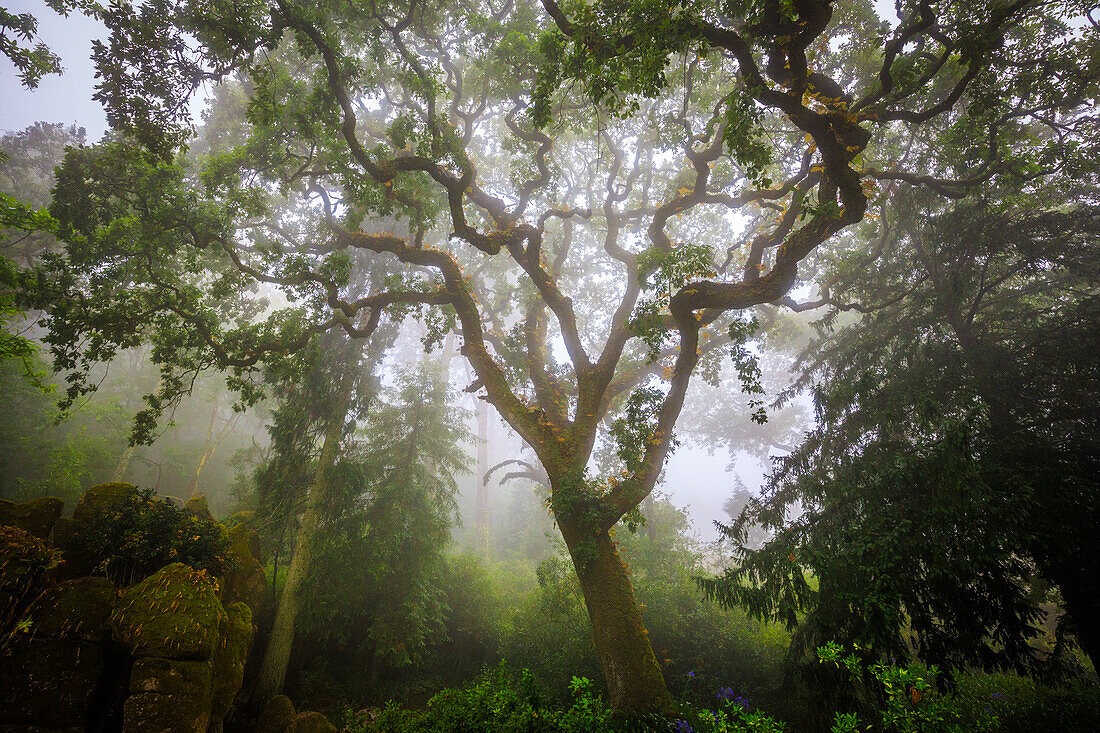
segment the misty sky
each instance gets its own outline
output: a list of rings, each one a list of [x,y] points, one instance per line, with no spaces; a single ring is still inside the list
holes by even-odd
[[[91,99],[95,86],[94,72],[90,58],[92,39],[104,34],[105,29],[99,22],[76,13],[64,18],[52,11],[42,2],[27,2],[20,0],[9,1],[5,5],[13,13],[31,12],[39,20],[39,36],[62,60],[65,74],[44,76],[36,90],[27,92],[20,84],[13,65],[4,57],[0,57],[0,130],[19,130],[36,121],[76,123],[86,128],[90,143],[98,140],[106,128],[105,116],[99,105]]]

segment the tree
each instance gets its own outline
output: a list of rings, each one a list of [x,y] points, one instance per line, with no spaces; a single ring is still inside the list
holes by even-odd
[[[400,374],[396,389],[386,391],[371,405],[345,450],[315,562],[302,590],[315,601],[305,611],[305,631],[313,646],[319,642],[357,668],[368,667],[367,684],[376,689],[383,666],[402,667],[420,660],[428,644],[442,635],[445,610],[444,592],[438,585],[443,549],[448,542],[455,515],[456,474],[469,472],[471,462],[458,445],[467,437],[460,412],[450,406],[449,387],[423,363]]]
[[[879,222],[881,255],[867,268],[865,249],[850,242],[829,259],[831,313],[823,319],[820,339],[806,352],[802,387],[813,391],[819,425],[770,478],[767,498],[749,507],[728,533],[737,537],[747,524],[759,521],[777,530],[777,537],[761,550],[740,552],[740,566],[704,586],[722,601],[743,604],[759,616],[797,624],[796,612],[809,611],[800,632],[806,650],[831,640],[860,644],[869,655],[906,659],[912,649],[922,661],[952,671],[974,665],[1040,675],[1063,674],[1064,631],[1072,630],[1095,666],[1099,658],[1095,634],[1097,565],[1092,540],[1099,528],[1095,410],[1100,378],[1093,359],[1098,338],[1097,244],[1100,227],[1095,170],[1079,169],[1039,186],[1018,186],[946,205],[918,191],[899,191],[888,220]],[[1058,588],[1071,625],[1060,629],[1052,647],[1039,644],[1046,586]],[[863,314],[837,327],[843,309]],[[783,516],[796,504],[803,512],[791,522]],[[808,569],[818,580],[814,590],[803,576]]]
[[[17,358],[23,361],[25,373],[34,380],[39,376],[31,367],[36,350],[34,343],[23,333],[13,332],[8,323],[19,323],[22,312],[14,298],[19,269],[33,266],[39,254],[56,242],[51,233],[53,221],[42,209],[49,203],[54,168],[59,164],[67,146],[83,144],[85,136],[83,128],[38,122],[19,132],[9,132],[0,137],[0,359]],[[0,24],[5,11],[0,8]]]
[[[996,2],[966,10],[925,2],[904,5],[896,28],[881,27],[868,4],[838,6],[810,0],[733,5],[628,3],[505,5],[408,3],[225,6],[160,0],[104,11],[112,39],[96,47],[101,99],[119,136],[98,148],[69,154],[52,209],[70,249],[28,284],[50,308],[57,365],[73,370],[72,394],[80,394],[88,363],[111,356],[116,344],[151,338],[164,371],[162,391],[150,400],[149,420],[185,386],[185,374],[217,365],[232,370],[230,385],[256,397],[249,375],[262,361],[305,345],[314,334],[337,328],[361,338],[381,320],[418,311],[428,319],[429,344],[454,326],[485,397],[536,453],[550,481],[552,510],[575,564],[613,706],[627,712],[660,710],[669,697],[610,529],[650,494],[673,443],[673,430],[699,361],[720,357],[726,333],[742,341],[749,335],[737,312],[784,298],[798,280],[798,265],[816,247],[863,217],[875,181],[901,179],[950,191],[976,186],[1007,171],[1006,144],[1058,157],[1065,149],[1015,132],[1040,115],[1072,126],[1093,90],[1088,72],[1092,38],[1071,34],[1061,20],[1081,7]],[[173,156],[191,132],[185,99],[205,82],[240,78],[248,98],[242,143],[209,156],[200,168]],[[918,132],[922,126],[952,126],[959,138],[986,146],[969,172],[892,169],[897,136],[934,146]],[[402,274],[367,294],[348,292],[349,253],[359,250],[403,263]],[[259,282],[297,304],[260,319],[246,288]],[[593,476],[589,460],[598,440],[616,440],[621,472]]]

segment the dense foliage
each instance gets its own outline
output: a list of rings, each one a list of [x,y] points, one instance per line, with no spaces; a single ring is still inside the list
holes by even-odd
[[[151,489],[141,489],[116,501],[93,505],[78,529],[67,536],[60,549],[91,567],[92,573],[102,575],[121,585],[132,585],[168,564],[183,563],[195,569],[208,570],[215,576],[223,575],[234,566],[225,527],[209,517],[190,511],[169,498],[156,498]]]
[[[862,253],[840,250],[830,266],[835,288],[833,307],[861,311],[860,319],[826,318],[821,337],[806,354],[803,385],[812,387],[819,425],[796,452],[781,461],[764,500],[753,503],[727,532],[735,538],[756,522],[779,532],[762,551],[742,551],[738,568],[705,586],[722,601],[743,604],[755,614],[800,626],[801,652],[832,639],[861,644],[872,657],[918,658],[953,671],[973,666],[1060,676],[1075,665],[1064,653],[1072,637],[1095,661],[1094,602],[1079,592],[1096,578],[1096,559],[1087,539],[1099,526],[1095,412],[1097,392],[1096,244],[1100,221],[1092,191],[1078,178],[1061,195],[1059,207],[1047,207],[1041,194],[970,200],[934,211],[933,200],[903,197],[883,238],[883,249],[873,269],[857,269]],[[1052,599],[1063,604],[1069,615],[1050,619]],[[793,522],[786,513],[795,504],[803,511]]]

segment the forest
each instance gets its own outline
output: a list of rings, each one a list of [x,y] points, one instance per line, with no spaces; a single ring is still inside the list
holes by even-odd
[[[1100,7],[1087,0],[213,0],[6,0],[0,25],[0,731],[259,733],[843,733],[1084,732],[1100,730]]]

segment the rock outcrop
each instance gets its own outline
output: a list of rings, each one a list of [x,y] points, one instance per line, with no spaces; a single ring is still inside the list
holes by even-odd
[[[117,590],[104,579],[86,578],[59,584],[49,588],[32,603],[23,616],[22,623],[0,656],[0,675],[6,682],[0,686],[0,722],[9,725],[33,725],[45,729],[97,730],[91,723],[106,718],[109,702],[103,682],[115,661],[107,644],[109,636],[108,616],[117,596]]]
[[[17,527],[42,540],[46,540],[62,512],[63,504],[61,499],[49,497],[45,497],[18,504],[7,500],[0,500],[0,525]]]
[[[162,569],[123,594],[110,619],[113,637],[127,647],[136,660],[130,682],[130,695],[125,704],[124,731],[204,731],[221,720],[228,711],[243,679],[243,670],[252,634],[251,611],[243,603],[235,603],[228,612],[219,600],[217,583],[205,573],[176,562]]]
[[[21,617],[27,606],[43,588],[51,556],[43,542],[25,530],[12,526],[0,526],[0,638],[6,636]]]
[[[68,574],[48,570],[56,554],[42,539],[80,532],[88,519],[132,500],[137,491],[132,485],[115,483],[93,487],[82,497],[72,520],[57,519],[61,503],[52,501],[0,506],[0,517],[16,526],[0,526],[0,616],[6,625],[0,643],[0,731],[184,731],[219,733],[241,687],[254,632],[253,612],[246,601],[263,602],[266,586],[263,571],[249,550],[247,529],[238,530],[233,543],[239,561],[225,578],[226,590],[207,572],[179,563],[167,565],[129,588],[117,588],[107,577],[70,577],[75,567],[90,573],[89,562],[66,558]]]

